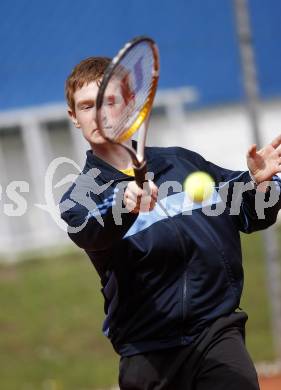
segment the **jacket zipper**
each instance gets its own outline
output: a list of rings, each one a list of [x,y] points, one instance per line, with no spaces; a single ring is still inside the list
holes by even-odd
[[[225,268],[225,272],[227,276],[228,281],[234,296],[238,304],[239,300],[239,296],[237,292],[237,289],[235,285],[235,279],[232,272],[231,267],[228,261],[225,256],[225,254],[223,250],[220,250],[220,252],[223,262]]]
[[[170,220],[174,226],[175,228],[175,232],[181,248],[182,250],[183,260],[184,266],[183,279],[182,300],[182,338],[184,341],[184,321],[186,317],[187,310],[186,305],[188,289],[187,286],[187,270],[186,255],[186,251],[185,244],[183,240],[176,221],[167,213],[167,215]]]
[[[187,298],[188,289],[187,286],[187,269],[185,264],[185,269],[183,275],[183,280],[182,299],[182,339],[184,340],[185,321],[187,313],[187,304],[186,306]]]

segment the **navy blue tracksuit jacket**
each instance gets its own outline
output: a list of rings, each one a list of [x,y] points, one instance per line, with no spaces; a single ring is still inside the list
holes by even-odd
[[[255,210],[256,192],[253,188],[240,193],[238,182],[250,183],[249,172],[236,172],[221,168],[205,160],[199,154],[177,147],[165,148],[147,147],[146,152],[149,172],[154,174],[154,182],[160,189],[161,204],[168,210],[169,218],[158,205],[149,213],[132,214],[124,210],[122,190],[132,178],[120,172],[88,151],[85,168],[61,200],[61,215],[68,225],[70,238],[87,253],[100,276],[105,303],[105,318],[103,329],[119,355],[125,356],[182,345],[187,345],[217,318],[235,311],[239,306],[243,285],[242,258],[239,231],[250,233],[267,227],[274,223],[281,205],[280,199],[272,206],[264,210],[264,218],[260,218]],[[187,175],[198,170],[208,172],[214,178],[217,187],[227,191],[215,196],[204,205],[192,203],[181,189]],[[280,180],[275,176],[276,188],[280,191]]]

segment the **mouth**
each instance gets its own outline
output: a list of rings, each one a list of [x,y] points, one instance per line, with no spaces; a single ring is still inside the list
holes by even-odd
[[[99,137],[104,138],[104,136],[102,132],[103,131],[99,131],[101,130],[97,128],[95,129],[93,129],[91,135],[95,135]]]

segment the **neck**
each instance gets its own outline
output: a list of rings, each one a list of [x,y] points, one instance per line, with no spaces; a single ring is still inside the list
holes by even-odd
[[[123,170],[132,167],[132,162],[129,153],[122,147],[118,145],[107,143],[103,144],[91,144],[91,148],[94,154],[99,158],[103,160],[107,163],[111,165],[115,168],[119,170]],[[128,141],[128,146],[131,146],[131,141]]]

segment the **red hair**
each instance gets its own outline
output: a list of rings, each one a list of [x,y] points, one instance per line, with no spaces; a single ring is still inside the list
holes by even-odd
[[[90,83],[94,81],[98,82],[102,78],[104,74],[105,70],[111,61],[111,59],[107,57],[90,57],[83,60],[75,66],[71,73],[68,77],[65,84],[65,94],[68,105],[72,112],[75,112],[74,94],[77,90]]]

